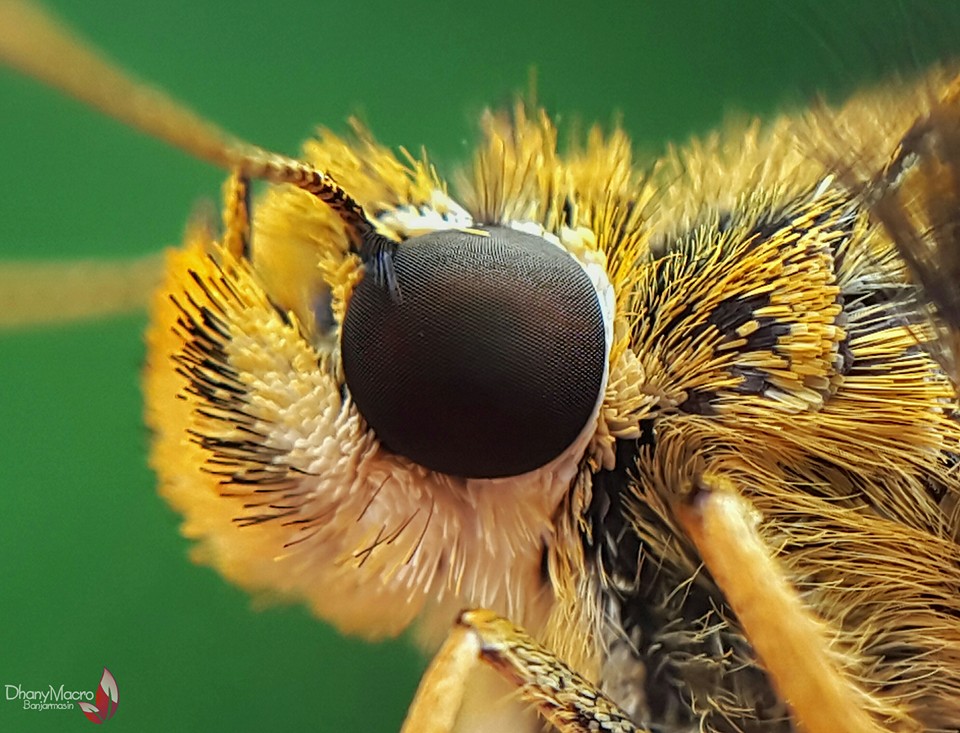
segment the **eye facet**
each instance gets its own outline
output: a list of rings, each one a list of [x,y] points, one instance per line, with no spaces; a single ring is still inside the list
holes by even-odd
[[[359,410],[385,447],[427,468],[456,476],[487,478],[518,475],[539,468],[561,454],[581,434],[597,406],[605,376],[607,352],[603,314],[597,291],[584,269],[568,252],[538,236],[506,228],[490,227],[485,236],[457,230],[437,231],[401,242],[392,258],[399,298],[368,273],[353,291],[343,322],[341,344],[346,383]]]

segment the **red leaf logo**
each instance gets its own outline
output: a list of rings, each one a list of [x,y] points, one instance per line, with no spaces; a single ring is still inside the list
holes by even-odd
[[[91,703],[85,702],[76,702],[86,717],[92,722],[98,724],[102,724],[103,720],[100,716],[99,710],[97,706]]]
[[[84,702],[77,703],[84,715],[93,723],[100,724],[109,719],[114,715],[118,706],[119,698],[118,686],[115,679],[108,669],[104,668],[100,682],[96,692],[95,704]]]

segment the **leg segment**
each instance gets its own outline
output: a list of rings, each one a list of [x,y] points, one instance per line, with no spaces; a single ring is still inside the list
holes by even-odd
[[[520,698],[528,702],[561,733],[650,733],[636,725],[604,694],[516,626],[488,610],[474,610],[463,613],[423,677],[401,733],[446,733],[453,728],[467,681],[478,660],[483,661],[516,686]]]
[[[703,562],[726,597],[779,694],[790,706],[800,728],[807,733],[879,733],[883,730],[860,705],[862,693],[853,681],[844,676],[829,654],[829,641],[823,624],[804,604],[757,531],[755,510],[727,481],[711,475],[679,507],[679,518],[685,530],[696,546]]]

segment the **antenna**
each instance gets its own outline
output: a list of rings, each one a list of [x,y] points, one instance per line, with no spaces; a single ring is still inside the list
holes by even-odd
[[[264,180],[276,184],[291,184],[314,195],[333,210],[345,224],[357,250],[374,232],[374,227],[359,204],[328,174],[302,161],[267,151],[240,139],[198,115],[162,91],[134,79],[36,4],[27,0],[0,0],[0,61],[24,74],[59,90],[125,124],[200,159],[248,178]]]

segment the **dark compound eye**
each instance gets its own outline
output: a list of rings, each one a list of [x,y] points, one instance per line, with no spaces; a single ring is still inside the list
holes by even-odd
[[[401,242],[392,258],[399,298],[368,272],[351,295],[342,329],[342,356],[347,385],[359,410],[385,447],[427,468],[452,475],[487,478],[518,475],[540,467],[561,454],[582,433],[598,402],[606,368],[606,347],[603,315],[597,292],[583,268],[571,255],[540,237],[506,228],[489,228],[486,236],[451,230],[433,232]]]

